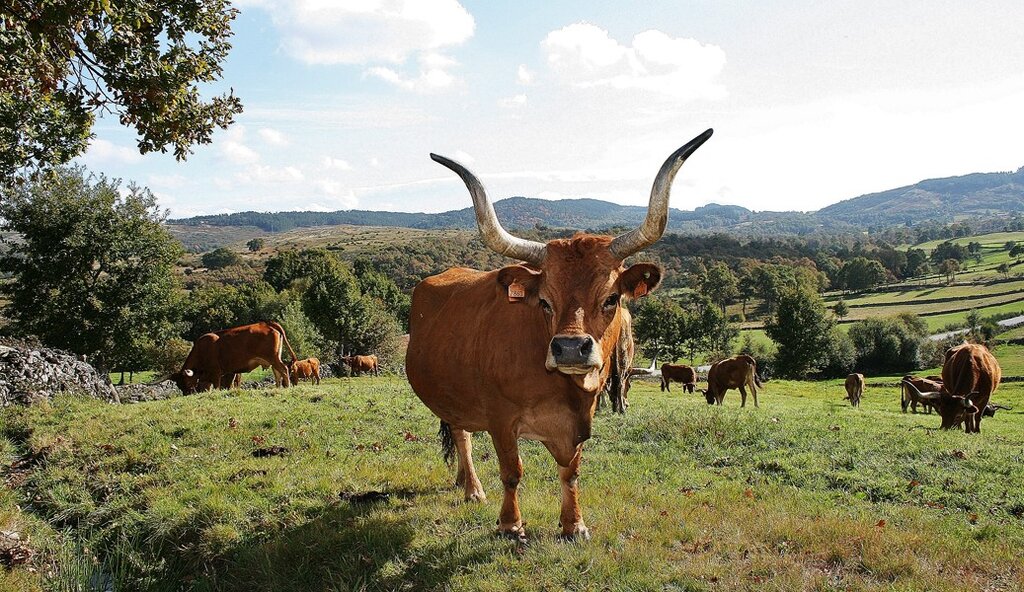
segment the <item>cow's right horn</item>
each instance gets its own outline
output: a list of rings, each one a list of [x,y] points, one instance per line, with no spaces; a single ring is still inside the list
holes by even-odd
[[[436,162],[450,169],[462,178],[472,197],[477,223],[483,240],[486,246],[502,255],[539,266],[543,262],[546,252],[546,245],[542,243],[518,238],[513,236],[503,229],[498,220],[494,209],[480,180],[461,164],[445,157],[431,153],[430,157]]]
[[[923,393],[914,385],[910,382],[906,381],[903,381],[903,384],[913,389],[918,395],[920,399],[930,401],[937,401],[941,396],[941,392],[934,391]]]
[[[622,260],[654,243],[661,238],[667,226],[670,190],[674,177],[687,158],[713,134],[713,129],[708,129],[674,152],[663,164],[653,184],[646,217],[643,223],[637,228],[614,238],[609,248],[612,254]]]

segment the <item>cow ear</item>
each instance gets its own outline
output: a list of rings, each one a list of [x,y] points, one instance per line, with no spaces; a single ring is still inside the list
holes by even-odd
[[[654,290],[661,283],[662,271],[660,267],[654,264],[646,263],[637,263],[623,271],[618,280],[620,293],[631,298],[639,298]]]
[[[520,299],[530,299],[535,298],[539,288],[542,272],[538,270],[531,269],[522,265],[512,265],[500,269],[497,277],[499,285],[503,288],[503,292],[508,293],[510,300],[513,300],[515,295],[520,291],[516,288],[509,288],[514,285],[521,286],[523,295]]]

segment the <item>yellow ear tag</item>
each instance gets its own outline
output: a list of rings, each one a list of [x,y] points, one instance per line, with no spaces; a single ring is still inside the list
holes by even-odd
[[[508,287],[508,298],[509,302],[518,302],[524,300],[526,295],[525,287],[514,280]]]
[[[633,292],[633,297],[636,298],[642,297],[648,293],[647,283],[641,280],[636,285]]]

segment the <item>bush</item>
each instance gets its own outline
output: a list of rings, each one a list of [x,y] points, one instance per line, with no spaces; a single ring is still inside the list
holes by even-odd
[[[861,371],[878,373],[891,372],[906,372],[927,366],[926,358],[930,356],[927,326],[916,316],[908,313],[892,317],[866,319],[851,326],[849,336],[855,346],[857,359],[856,366]]]
[[[191,343],[183,339],[175,337],[161,344],[153,344],[149,346],[147,354],[153,369],[161,375],[169,375],[180,370],[192,347]]]
[[[241,264],[242,260],[240,256],[232,250],[225,247],[220,247],[208,253],[203,254],[201,258],[203,266],[212,269],[218,269]]]

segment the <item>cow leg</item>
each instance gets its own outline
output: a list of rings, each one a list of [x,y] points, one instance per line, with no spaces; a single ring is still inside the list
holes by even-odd
[[[498,457],[501,480],[504,486],[504,496],[498,520],[498,534],[518,540],[525,540],[525,533],[518,504],[518,487],[523,474],[522,462],[518,452],[518,445],[517,438],[513,433],[497,434],[492,432],[491,436]]]
[[[315,372],[313,376],[315,384],[320,385],[321,378],[319,372]]]
[[[739,386],[739,390],[741,394],[741,408],[745,407],[745,405],[747,394],[746,390],[744,386]]]
[[[580,538],[584,540],[590,540],[589,531],[583,520],[578,497],[578,486],[579,468],[582,458],[582,444],[576,448],[576,453],[567,466],[558,466],[559,476],[561,484],[562,500],[559,524],[562,529],[561,536],[566,539],[573,540]]]
[[[472,436],[471,432],[452,427],[452,436],[456,448],[458,464],[458,469],[455,485],[464,487],[464,499],[468,502],[481,502],[486,500],[486,496],[476,473],[472,458]]]
[[[755,408],[759,407],[758,403],[757,394],[757,389],[756,385],[752,382],[749,386],[753,397],[754,405]]]
[[[291,386],[288,368],[279,360],[272,361],[272,367],[275,374],[275,382],[277,387],[287,387]]]

